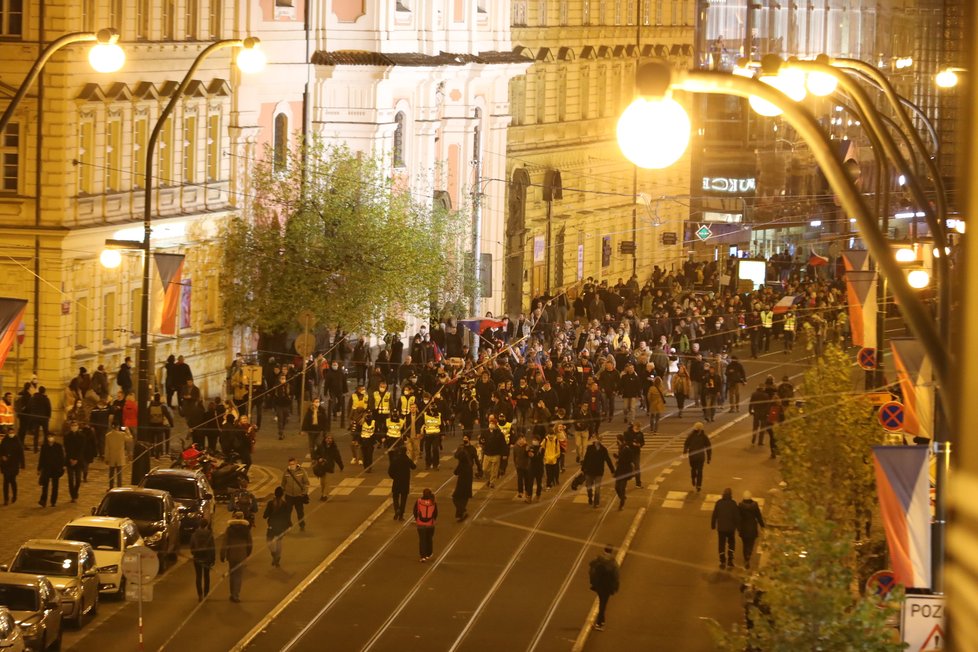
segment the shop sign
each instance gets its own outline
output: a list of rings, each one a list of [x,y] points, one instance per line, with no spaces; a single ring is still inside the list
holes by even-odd
[[[756,192],[756,178],[716,177],[703,177],[702,182],[702,187],[703,191],[730,194],[737,194],[752,193]]]

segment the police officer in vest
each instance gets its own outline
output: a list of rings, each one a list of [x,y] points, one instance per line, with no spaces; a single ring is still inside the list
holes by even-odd
[[[425,459],[425,465],[426,469],[431,469],[438,470],[440,459],[442,436],[441,432],[442,418],[436,402],[432,402],[428,406],[424,416],[424,435],[423,444]]]
[[[784,354],[788,354],[793,348],[797,326],[797,321],[794,312],[789,310],[785,315],[783,324],[784,338]]]
[[[386,433],[387,420],[390,416],[393,410],[394,402],[394,398],[385,380],[381,380],[378,385],[378,389],[373,392],[370,398],[369,408],[374,418],[377,436],[379,441],[383,441]]]
[[[386,449],[389,449],[400,441],[403,433],[403,421],[399,413],[396,411],[388,417],[386,424],[385,437],[383,444]]]
[[[763,352],[769,352],[771,339],[773,334],[774,314],[769,305],[766,305],[760,312],[761,326],[761,336],[763,344]]]
[[[373,456],[377,424],[375,417],[369,410],[365,415],[360,427],[360,455],[365,471],[369,473],[372,472]]]

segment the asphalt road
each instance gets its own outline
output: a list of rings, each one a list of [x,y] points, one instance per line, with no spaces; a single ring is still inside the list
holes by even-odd
[[[714,439],[714,463],[707,467],[702,495],[691,491],[687,464],[679,457],[684,436],[701,414],[688,408],[683,419],[675,418],[673,399],[658,436],[648,436],[642,459],[645,488],[630,487],[626,509],[618,511],[609,476],[601,509],[589,508],[583,489],[573,493],[567,485],[573,475],[573,451],[560,488],[544,493],[542,501],[528,505],[515,499],[515,480],[511,475],[491,491],[477,481],[468,521],[455,523],[450,495],[455,483],[447,460],[438,471],[415,473],[411,489],[415,497],[425,485],[435,490],[441,512],[436,530],[434,559],[420,564],[414,525],[392,521],[385,464],[369,475],[356,465],[333,477],[331,500],[320,504],[317,489],[307,512],[307,531],[286,536],[282,568],[272,568],[260,524],[256,532],[255,551],[246,568],[241,604],[229,602],[224,565],[214,567],[211,596],[197,603],[187,547],[180,551],[181,562],[155,581],[153,601],[144,605],[144,633],[146,650],[319,650],[325,645],[338,650],[520,650],[623,649],[713,650],[704,617],[728,626],[742,617],[739,589],[743,571],[723,572],[718,569],[715,537],[709,527],[710,508],[724,487],[731,486],[737,499],[745,488],[769,502],[778,481],[777,462],[749,445],[749,423],[743,418],[750,390],[769,373],[776,376],[801,374],[808,366],[801,348],[786,356],[779,349],[755,361],[742,359],[751,378],[743,393],[742,413],[719,412],[707,429]],[[66,649],[95,650],[137,642],[138,621],[136,603],[104,603],[96,621],[65,636]],[[611,600],[606,631],[593,633],[588,627],[595,596],[588,591],[587,564],[605,544],[620,547],[625,540],[631,542],[622,568],[622,590]],[[267,419],[260,434],[255,460],[273,476],[292,454],[302,459],[307,449],[304,437],[291,433],[283,443],[274,438],[274,423]],[[601,434],[609,444],[624,427],[619,416]],[[448,437],[443,451],[447,458],[459,441]],[[337,437],[346,456],[348,436]]]

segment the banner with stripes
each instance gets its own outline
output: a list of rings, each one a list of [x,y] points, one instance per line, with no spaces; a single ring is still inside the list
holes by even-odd
[[[868,250],[857,250],[853,249],[843,251],[842,255],[846,272],[853,271],[868,271],[870,258]]]
[[[900,383],[904,407],[904,432],[917,438],[929,440],[933,438],[933,429],[935,413],[935,396],[932,364],[920,342],[913,338],[891,338],[890,343],[897,379]]]
[[[158,273],[159,286],[154,287],[154,304],[159,308],[154,312],[153,331],[172,336],[176,331],[176,320],[179,309],[181,296],[181,279],[185,256],[181,254],[159,253],[154,253],[154,259]]]
[[[850,323],[853,345],[871,348],[877,348],[877,334],[876,323],[878,306],[877,297],[877,285],[878,281],[876,272],[852,270],[846,272],[846,277]]]
[[[28,301],[23,299],[7,298],[0,298],[0,368],[2,368],[13,345],[27,305]]]
[[[875,446],[873,450],[875,475],[882,520],[889,550],[891,563],[896,581],[908,588],[931,588],[931,535],[930,486],[928,474],[928,448],[921,446]]]

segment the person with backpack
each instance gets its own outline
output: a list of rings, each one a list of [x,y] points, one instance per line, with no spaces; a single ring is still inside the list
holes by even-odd
[[[600,631],[604,629],[607,605],[611,595],[618,591],[620,583],[620,568],[614,557],[612,546],[606,546],[602,553],[592,560],[589,565],[589,573],[590,589],[597,594],[599,604],[598,613],[594,625],[594,629]]]
[[[203,600],[209,592],[210,586],[210,569],[214,566],[216,559],[216,550],[213,532],[207,519],[201,519],[197,527],[191,535],[190,544],[196,576],[196,588],[199,602]]]
[[[286,501],[284,489],[280,486],[275,489],[274,496],[267,503],[262,517],[267,521],[266,539],[268,543],[268,548],[272,558],[272,566],[279,567],[282,553],[282,539],[292,525],[291,518],[291,505]]]
[[[148,407],[148,416],[151,441],[153,445],[153,457],[159,460],[160,454],[169,454],[169,433],[174,424],[173,416],[168,406],[163,403],[159,393],[155,393]]]
[[[420,562],[425,563],[433,554],[433,542],[435,527],[438,511],[433,492],[430,488],[424,488],[421,497],[416,501],[413,511],[419,539]]]

